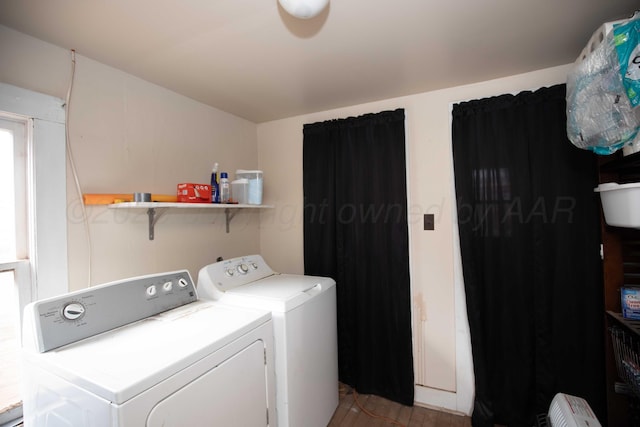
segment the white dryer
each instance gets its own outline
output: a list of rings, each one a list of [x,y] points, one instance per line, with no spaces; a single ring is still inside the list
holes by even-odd
[[[332,278],[275,273],[259,254],[221,261],[204,267],[199,272],[197,287],[201,298],[224,302],[244,309],[248,307],[266,309],[272,312],[275,343],[276,377],[276,397],[279,427],[325,427],[329,422],[338,404],[338,374],[336,296],[335,282]]]
[[[273,339],[271,314],[265,310],[232,308],[224,304],[199,300],[189,272],[185,270],[127,279],[32,303],[26,307],[23,333],[24,373],[24,417],[26,426],[95,426],[99,427],[146,426],[276,426]]]

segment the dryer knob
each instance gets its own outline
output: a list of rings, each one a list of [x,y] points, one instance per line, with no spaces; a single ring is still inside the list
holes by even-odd
[[[239,264],[237,268],[238,272],[242,274],[247,274],[249,270],[248,266],[245,264]]]
[[[85,307],[80,303],[76,302],[72,302],[63,307],[62,313],[63,317],[67,320],[76,320],[83,316],[85,312]]]

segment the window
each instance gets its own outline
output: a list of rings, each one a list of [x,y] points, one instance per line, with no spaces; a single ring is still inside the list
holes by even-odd
[[[0,378],[0,412],[7,418],[13,418],[13,414],[21,402],[20,389],[20,365],[19,360],[20,336],[19,305],[16,290],[23,287],[30,287],[29,275],[17,274],[15,270],[28,265],[27,200],[27,134],[28,118],[0,113],[0,195],[0,251],[0,370],[4,373]]]
[[[518,207],[521,201],[512,199],[511,190],[511,182],[508,168],[502,167],[498,168],[489,168],[473,169],[472,176],[475,192],[474,196],[476,205],[472,207],[475,224],[474,231],[484,237],[507,237],[512,235],[513,226],[512,221],[513,209]],[[461,213],[465,207],[459,207]]]
[[[27,118],[10,117],[6,114],[0,113],[0,195],[0,237],[0,261],[14,260],[20,258],[26,258],[26,197],[24,197],[27,188],[26,183],[26,134]],[[20,200],[15,200],[17,195]]]
[[[58,99],[0,83],[0,309],[0,382],[0,426],[20,417],[22,412],[17,360],[20,342],[21,314],[25,305],[32,301],[67,292],[66,187],[65,134],[63,102]]]

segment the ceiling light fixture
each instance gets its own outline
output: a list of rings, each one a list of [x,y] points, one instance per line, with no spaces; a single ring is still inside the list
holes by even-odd
[[[329,2],[329,0],[278,0],[280,4],[288,13],[297,18],[304,19],[309,19],[314,17],[320,13],[325,8]]]

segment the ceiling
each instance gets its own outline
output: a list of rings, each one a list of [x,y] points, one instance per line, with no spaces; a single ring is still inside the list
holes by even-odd
[[[204,103],[257,123],[309,113],[488,80],[573,62],[596,29],[604,22],[628,17],[639,7],[638,0],[333,0],[321,14],[309,21],[290,17],[275,0],[0,0],[0,24],[78,53]]]

